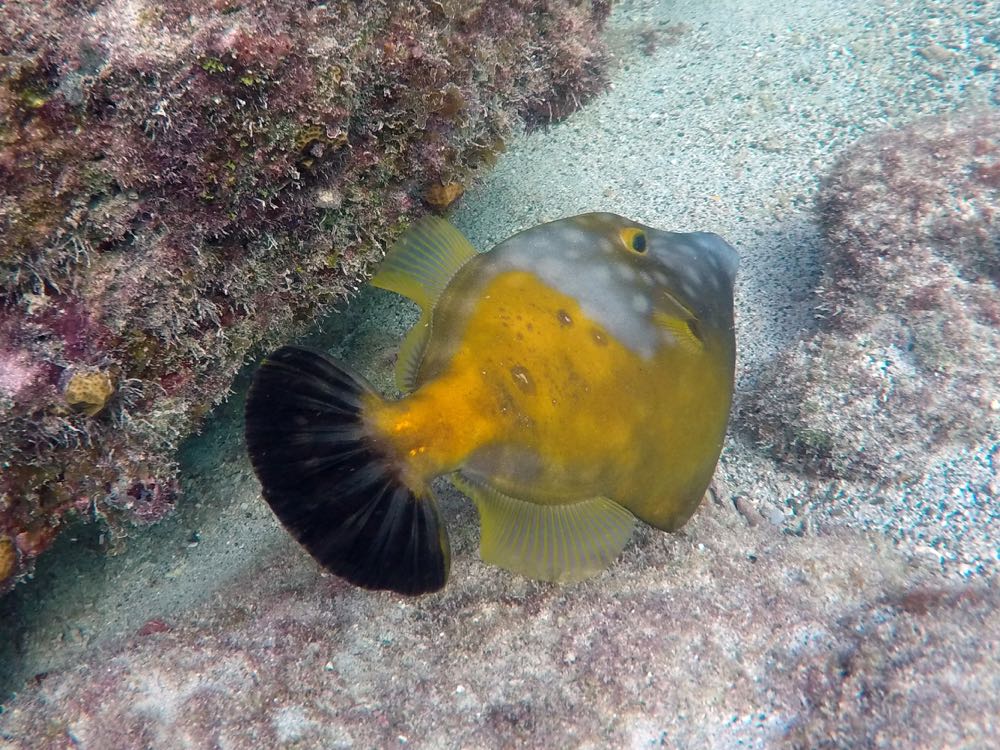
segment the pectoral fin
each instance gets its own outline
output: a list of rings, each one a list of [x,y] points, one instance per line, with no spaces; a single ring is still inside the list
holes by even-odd
[[[691,354],[696,354],[702,352],[704,346],[699,334],[700,330],[696,319],[676,316],[662,311],[656,311],[653,315],[654,322],[662,329],[669,333],[680,348]]]

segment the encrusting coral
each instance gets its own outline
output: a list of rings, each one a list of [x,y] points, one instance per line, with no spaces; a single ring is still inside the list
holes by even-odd
[[[826,271],[819,290],[822,329],[775,361],[741,409],[747,423],[778,455],[824,475],[894,482],[921,475],[938,450],[951,450],[955,444],[974,444],[1000,432],[1000,135],[1000,116],[993,111],[934,116],[860,141],[842,157],[823,187],[819,201],[828,249]]]
[[[176,502],[174,448],[223,397],[252,347],[285,339],[353,291],[410,217],[453,201],[478,168],[489,164],[514,129],[565,114],[602,86],[605,54],[597,34],[609,11],[607,2],[330,2],[184,0],[167,4],[114,0],[85,4],[14,1],[0,5],[0,535],[17,549],[0,577],[0,593],[48,546],[68,513],[105,520],[119,539],[128,523],[156,520]]]

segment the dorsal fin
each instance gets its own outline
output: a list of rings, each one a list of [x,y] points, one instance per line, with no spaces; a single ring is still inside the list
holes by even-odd
[[[480,556],[484,561],[530,578],[549,581],[570,582],[579,581],[597,574],[610,566],[623,549],[633,530],[635,518],[629,511],[609,499],[598,497],[560,505],[539,504],[509,496],[487,483],[474,479],[460,472],[450,477],[455,485],[473,498],[479,511],[481,526]]]
[[[478,253],[461,232],[444,219],[434,216],[427,216],[408,229],[390,250],[371,282],[374,286],[398,293],[416,302],[425,314],[429,315],[441,293],[458,270]]]
[[[446,221],[436,216],[427,216],[408,229],[390,250],[371,282],[374,286],[391,291],[411,299],[421,307],[421,319],[408,333],[400,349],[395,372],[396,385],[402,392],[410,392],[415,388],[416,378],[431,331],[432,311],[443,291],[460,268],[478,253],[459,230]]]
[[[431,317],[429,312],[423,312],[419,320],[408,332],[401,345],[397,357],[394,374],[397,389],[404,393],[409,393],[416,389],[416,378],[430,336],[431,324]]]

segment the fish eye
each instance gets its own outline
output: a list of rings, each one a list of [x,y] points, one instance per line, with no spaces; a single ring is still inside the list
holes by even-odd
[[[637,228],[629,228],[621,230],[621,238],[626,247],[635,252],[641,254],[645,253],[647,246],[646,236],[644,231]]]

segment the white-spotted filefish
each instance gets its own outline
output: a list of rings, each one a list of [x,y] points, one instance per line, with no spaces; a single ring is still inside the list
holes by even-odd
[[[445,220],[428,217],[406,233],[382,264],[372,283],[417,301],[423,313],[401,347],[396,375],[403,398],[387,401],[354,372],[322,352],[285,346],[266,358],[256,373],[246,406],[247,446],[268,503],[292,534],[327,568],[360,586],[416,594],[442,588],[450,567],[448,536],[429,482],[444,474],[475,501],[481,518],[481,558],[534,579],[574,581],[609,567],[627,542],[637,518],[661,530],[676,530],[693,514],[711,479],[721,450],[732,399],[735,354],[733,288],[738,258],[732,247],[714,233],[666,233],[608,213],[592,213],[526,229],[481,255]]]

